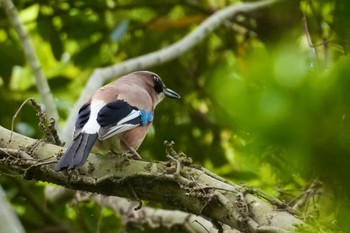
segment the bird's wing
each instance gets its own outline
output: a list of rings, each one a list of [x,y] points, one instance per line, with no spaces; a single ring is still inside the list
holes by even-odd
[[[98,123],[101,127],[98,132],[100,140],[104,140],[115,135],[137,127],[137,126],[142,125],[142,111],[137,108],[130,105],[123,100],[118,100],[105,105],[98,113],[97,118]]]
[[[73,138],[76,138],[81,132],[83,128],[88,121],[90,117],[91,110],[90,109],[90,101],[86,103],[80,108],[80,109],[78,113],[77,120],[76,118],[74,134]]]

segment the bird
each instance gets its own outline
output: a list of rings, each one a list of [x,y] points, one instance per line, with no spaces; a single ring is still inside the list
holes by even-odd
[[[75,124],[72,143],[68,147],[64,154],[55,166],[56,171],[79,168],[85,163],[92,148],[95,144],[99,144],[117,153],[123,153],[130,154],[136,158],[141,159],[141,156],[136,152],[144,139],[154,119],[154,112],[155,108],[165,97],[169,97],[173,99],[179,99],[180,95],[174,91],[166,87],[160,77],[155,73],[148,71],[137,71],[128,74],[96,90],[87,102],[80,108]]]

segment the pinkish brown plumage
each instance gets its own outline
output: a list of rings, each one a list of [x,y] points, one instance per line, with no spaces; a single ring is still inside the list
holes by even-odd
[[[75,125],[73,141],[67,149],[63,156],[55,166],[55,170],[59,171],[68,168],[76,168],[82,166],[85,162],[94,144],[98,140],[102,146],[106,147],[111,150],[117,152],[131,153],[135,157],[142,158],[136,151],[141,144],[145,137],[149,128],[153,121],[155,106],[166,96],[177,99],[181,97],[178,94],[165,86],[160,78],[157,74],[146,71],[137,71],[124,76],[106,85],[95,91],[89,101],[81,107]]]

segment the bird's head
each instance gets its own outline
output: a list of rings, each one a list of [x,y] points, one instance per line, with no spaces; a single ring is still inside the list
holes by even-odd
[[[133,72],[142,79],[149,88],[149,92],[151,92],[150,94],[155,97],[155,100],[156,104],[157,104],[162,101],[165,97],[169,97],[175,99],[179,99],[180,95],[174,91],[166,87],[163,82],[161,78],[156,74],[152,72],[146,71],[136,71],[138,72]]]

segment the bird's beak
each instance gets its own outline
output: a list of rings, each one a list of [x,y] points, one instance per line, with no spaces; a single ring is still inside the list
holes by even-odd
[[[165,95],[166,96],[171,98],[178,99],[180,98],[180,95],[174,91],[168,88],[164,87],[163,91]]]

